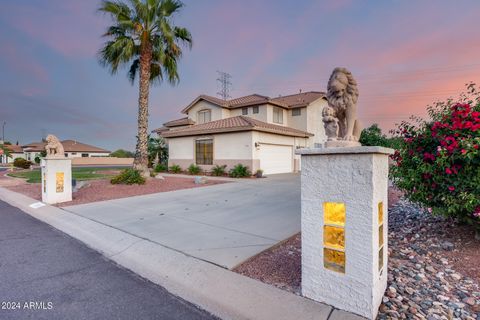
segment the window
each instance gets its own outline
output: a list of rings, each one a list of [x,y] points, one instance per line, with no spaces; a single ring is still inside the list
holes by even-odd
[[[82,155],[80,156],[85,157],[89,157],[89,154],[87,153],[82,153]]]
[[[283,124],[283,110],[281,108],[275,107],[273,110],[273,122],[276,123]]]
[[[301,114],[301,109],[299,108],[295,109],[293,109],[292,112],[292,116],[300,116]]]
[[[213,139],[203,139],[201,140],[196,140],[195,150],[196,154],[196,164],[203,165],[212,165],[213,163]]]
[[[198,119],[197,119],[199,124],[206,123],[211,121],[211,110],[202,110],[198,112]]]
[[[255,106],[252,108],[253,114],[258,114],[259,112],[259,106]]]
[[[248,108],[246,107],[244,108],[242,108],[242,115],[248,115]]]

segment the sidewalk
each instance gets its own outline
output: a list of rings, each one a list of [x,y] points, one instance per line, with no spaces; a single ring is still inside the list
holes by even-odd
[[[0,199],[9,203],[36,218],[47,223],[77,239],[101,253],[109,259],[151,281],[165,288],[170,292],[190,302],[223,319],[271,319],[280,320],[303,319],[307,320],[340,319],[363,319],[358,316],[334,309],[329,306],[281,290],[189,256],[144,239],[52,206],[44,206],[34,210],[30,205],[38,201],[0,187]]]

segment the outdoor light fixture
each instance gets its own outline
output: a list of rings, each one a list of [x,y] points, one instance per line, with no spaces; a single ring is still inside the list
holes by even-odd
[[[323,243],[324,246],[323,251],[324,258],[323,256],[324,267],[327,269],[342,273],[345,273],[346,256],[345,253],[345,232],[346,210],[344,203],[325,202],[323,206],[324,212]]]

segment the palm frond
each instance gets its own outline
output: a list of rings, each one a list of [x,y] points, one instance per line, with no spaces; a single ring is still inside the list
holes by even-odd
[[[129,80],[133,86],[140,64],[140,60],[139,59],[135,59],[132,64],[129,70],[128,75]]]

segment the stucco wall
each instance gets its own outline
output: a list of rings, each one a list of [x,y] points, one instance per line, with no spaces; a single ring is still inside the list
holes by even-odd
[[[315,148],[315,143],[319,144],[323,144],[326,140],[326,138],[323,121],[322,120],[322,112],[324,107],[328,105],[328,102],[324,99],[318,99],[309,105],[308,104],[306,115],[307,119],[307,126],[306,131],[315,135],[309,139],[309,148]]]
[[[78,157],[76,158],[72,158],[72,165],[89,165],[96,166],[94,165],[107,166],[123,166],[132,165],[134,160],[133,158],[125,158],[103,157]]]
[[[198,123],[198,111],[204,110],[206,109],[211,110],[211,121],[219,120],[223,118],[226,118],[230,116],[229,110],[218,106],[204,100],[202,100],[198,102],[188,111],[188,117]]]
[[[252,132],[248,132],[228,133],[203,136],[199,136],[172,138],[168,138],[169,152],[169,167],[173,164],[181,165],[182,169],[186,169],[190,164],[195,163],[195,140],[203,138],[213,138],[213,165],[201,165],[202,169],[209,171],[215,165],[226,165],[228,169],[239,163],[249,166],[249,168],[253,168],[252,151]]]
[[[305,107],[303,108],[299,108],[301,113],[299,116],[292,116],[292,110],[287,110],[286,112],[288,120],[287,120],[289,127],[308,132],[307,119],[307,108]]]
[[[248,107],[248,112],[247,116],[248,116],[257,120],[265,122],[268,122],[268,106],[266,105],[259,105],[259,113],[255,114],[253,112],[253,107]],[[230,116],[237,116],[242,115],[242,108],[235,108],[237,109],[232,109],[230,112]]]
[[[360,154],[351,152],[351,154],[314,154],[304,155],[302,159],[302,177],[301,181],[302,203],[302,295],[317,301],[325,302],[338,308],[359,314],[370,319],[375,319],[387,281],[387,265],[388,199],[387,195],[388,181],[388,154],[364,153]],[[325,268],[323,258],[323,234],[324,218],[323,205],[326,201],[344,203],[346,208],[345,235],[345,250],[346,260],[345,273],[339,273]],[[383,271],[379,273],[378,262],[378,202],[383,202],[384,210],[384,256]]]

